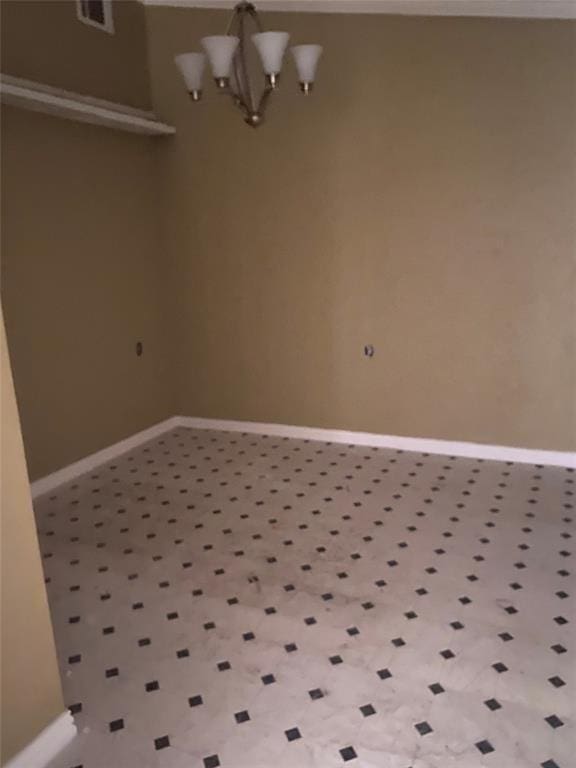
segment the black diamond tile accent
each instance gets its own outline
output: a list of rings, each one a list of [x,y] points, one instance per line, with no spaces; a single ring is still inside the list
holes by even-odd
[[[455,630],[460,630],[464,628],[464,626],[461,622],[457,621],[454,621],[450,623],[450,626]]]
[[[219,768],[221,765],[218,755],[216,754],[204,758],[203,763],[204,761],[204,768]]]
[[[294,727],[287,730],[285,732],[286,737],[289,742],[300,739],[301,738],[301,734],[298,728]]]
[[[483,754],[488,754],[494,751],[494,748],[490,742],[486,740],[481,740],[475,744],[478,750]]]
[[[494,670],[500,674],[506,671],[508,671],[508,667],[504,664],[502,662],[498,662],[492,665],[492,666]]]
[[[272,674],[267,674],[263,676],[262,675],[261,679],[264,685],[268,685],[273,684],[276,680],[275,676]]]
[[[357,754],[352,746],[349,746],[344,748],[340,749],[340,754],[345,763],[346,762],[355,759],[357,756]]]
[[[145,688],[146,692],[151,692],[159,690],[159,685],[158,681],[154,680],[147,683],[146,682]]]
[[[434,683],[429,686],[429,688],[434,695],[437,695],[442,693],[446,691],[445,690],[439,683]]]
[[[554,729],[560,727],[565,724],[564,723],[557,715],[553,714],[545,718],[545,721]]]
[[[380,679],[384,680],[388,679],[392,677],[392,674],[389,669],[385,668],[386,669],[379,669],[377,673],[380,678]]]
[[[190,707],[194,707],[199,706],[203,704],[203,699],[201,695],[196,695],[189,698],[188,701]]]
[[[115,720],[110,722],[109,724],[109,728],[110,732],[113,732],[124,729],[124,720],[122,719],[117,719]]]
[[[243,711],[237,712],[234,716],[237,723],[240,724],[246,722],[250,720],[250,717],[248,711],[244,710]]]
[[[376,711],[372,704],[367,704],[360,707],[360,711],[364,717],[367,717],[376,714]]]
[[[329,657],[329,660],[332,665],[337,665],[343,663],[343,660],[340,655],[336,655]]]
[[[561,677],[557,676],[553,676],[548,679],[551,684],[555,687],[558,688],[562,687],[566,684],[564,680]]]
[[[425,721],[417,723],[414,727],[422,737],[434,731],[429,724]]]
[[[169,737],[165,735],[165,736],[154,738],[155,750],[160,750],[166,748],[170,746],[170,742]]]
[[[491,711],[495,711],[501,708],[503,706],[494,698],[484,701],[485,706],[487,706]]]
[[[309,695],[312,700],[316,700],[324,697],[324,693],[323,692],[320,688],[316,688],[309,691],[308,690]]]

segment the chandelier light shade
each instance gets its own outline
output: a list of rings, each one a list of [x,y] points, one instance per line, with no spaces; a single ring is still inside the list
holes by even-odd
[[[322,52],[322,47],[319,45],[310,44],[295,46],[291,49],[298,73],[301,89],[307,95],[312,89],[315,78],[317,66]]]
[[[184,53],[175,57],[176,64],[181,73],[192,100],[196,101],[200,100],[202,92],[202,81],[205,64],[205,55],[202,53]]]
[[[253,127],[261,126],[272,93],[278,86],[284,58],[290,36],[286,31],[264,31],[254,5],[246,0],[242,0],[236,5],[226,34],[203,37],[201,43],[205,53],[194,52],[178,54],[175,58],[176,66],[180,71],[187,89],[193,101],[199,101],[202,95],[202,79],[207,57],[218,90],[229,94],[242,114],[246,123]],[[311,92],[319,59],[323,50],[321,45],[298,45],[291,48],[299,79],[301,91],[306,95]],[[251,41],[259,55],[264,75],[264,84],[257,95],[247,57],[247,50]],[[248,24],[257,30],[254,34],[248,35]]]
[[[224,88],[228,86],[234,56],[239,42],[239,38],[229,35],[216,35],[202,38],[201,42],[203,47],[207,54],[214,79],[219,88]]]
[[[279,76],[282,68],[283,58],[289,39],[289,34],[285,32],[268,31],[252,35],[252,40],[259,53],[264,71],[267,76]]]

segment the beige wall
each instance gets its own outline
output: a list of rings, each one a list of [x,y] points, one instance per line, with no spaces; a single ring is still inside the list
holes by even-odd
[[[41,115],[7,107],[2,112],[2,291],[30,475],[33,480],[155,423],[173,412],[166,373],[167,349],[162,303],[164,294],[155,150],[156,140]],[[150,106],[144,9],[136,0],[114,2],[114,36],[78,22],[74,0],[8,1],[2,2],[2,70],[7,73],[138,106]],[[134,346],[141,339],[145,354],[137,359]]]
[[[3,110],[2,166],[2,292],[30,474],[33,480],[149,426],[173,413],[166,373],[167,354],[162,305],[163,268],[159,237],[153,140],[10,108]],[[144,355],[137,358],[134,346],[139,339],[144,343]]]
[[[54,719],[63,712],[64,708],[34,520],[18,415],[2,319],[0,314],[1,376],[1,505],[0,510],[1,538],[1,621],[2,631],[1,654],[1,741],[0,760],[2,764],[23,747]]]
[[[316,92],[308,101],[298,94],[290,63],[266,125],[256,133],[244,126],[230,104],[207,83],[205,102],[191,106],[174,70],[172,54],[192,48],[202,34],[225,27],[226,13],[148,7],[150,69],[156,109],[178,128],[176,138],[162,147],[164,212],[168,252],[176,274],[173,303],[179,378],[179,410],[185,414],[279,422],[552,449],[576,449],[575,391],[576,29],[574,22],[372,16],[265,14],[269,26],[289,29],[297,41],[316,40],[326,45]],[[376,356],[370,361],[361,354],[365,343],[375,344]]]
[[[192,107],[174,70],[172,53],[189,49],[202,34],[225,25],[227,14],[172,8],[147,8],[148,41],[156,110],[179,129],[175,138],[157,141],[10,109],[3,110],[3,294],[31,477],[37,478],[174,413],[299,424],[556,449],[576,448],[575,293],[575,25],[571,22],[266,13],[266,22],[292,30],[295,39],[318,39],[327,47],[316,92],[310,100],[299,95],[290,63],[265,127],[251,132],[207,83],[205,102]],[[3,3],[6,59],[10,73],[39,78],[42,61],[51,82],[113,99],[147,91],[137,85],[145,43],[128,36],[110,57],[104,47],[122,40],[77,24],[62,38],[61,55],[29,46],[30,36],[49,6],[53,28],[70,3]],[[88,31],[99,42],[71,83],[66,65]],[[116,20],[120,35],[122,14],[141,12],[131,2],[118,4]],[[377,347],[372,361],[361,355],[365,342]],[[142,338],[146,354],[136,359],[133,344]],[[133,64],[119,66],[120,48]]]
[[[3,0],[0,4],[2,72],[97,97],[145,108],[150,106],[149,84],[147,67],[145,22],[143,5],[135,0],[113,0],[115,34],[111,34],[78,21],[75,0]]]

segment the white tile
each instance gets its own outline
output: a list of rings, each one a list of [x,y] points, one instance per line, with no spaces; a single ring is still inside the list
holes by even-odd
[[[50,768],[173,768],[217,766],[240,768],[361,766],[382,768],[571,767],[574,738],[574,646],[572,550],[573,471],[259,436],[178,428],[39,499],[35,507],[67,705],[82,704],[75,717],[81,734]],[[285,732],[295,727],[301,736],[289,742]],[[415,725],[426,722],[432,731],[420,735]],[[111,733],[111,722],[122,719],[123,727]],[[154,741],[168,736],[169,746]]]

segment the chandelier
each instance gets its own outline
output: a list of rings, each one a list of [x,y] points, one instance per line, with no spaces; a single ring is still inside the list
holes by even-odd
[[[255,128],[262,124],[271,94],[278,87],[283,59],[289,40],[289,33],[280,31],[264,31],[255,7],[252,3],[243,0],[235,5],[226,35],[215,35],[202,38],[201,43],[205,53],[197,52],[182,53],[175,57],[175,62],[182,75],[191,99],[196,103],[202,97],[202,79],[207,55],[216,86],[219,92],[229,94],[244,117],[245,122]],[[301,91],[306,95],[311,93],[318,63],[322,50],[321,45],[295,45],[291,50],[298,74]],[[255,91],[254,77],[249,67],[247,56],[249,23],[257,31],[250,37],[258,52],[265,78],[259,93]]]

